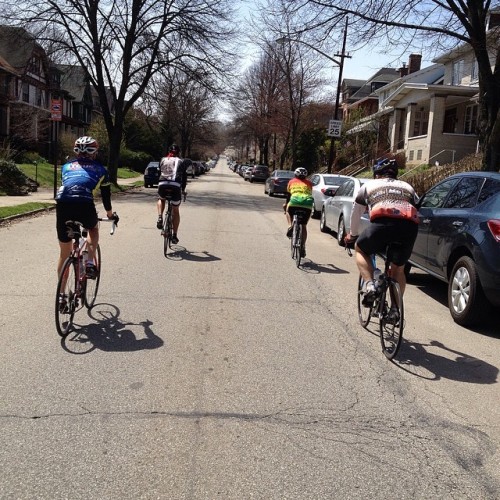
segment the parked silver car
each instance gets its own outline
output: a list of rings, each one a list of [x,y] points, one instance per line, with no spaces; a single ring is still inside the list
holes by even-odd
[[[344,246],[344,238],[346,234],[350,229],[350,219],[354,200],[361,185],[372,180],[367,178],[361,178],[349,177],[336,191],[334,195],[326,199],[321,210],[320,225],[320,230],[323,232],[333,231],[337,236],[337,241],[340,246]]]
[[[319,218],[323,205],[327,198],[333,194],[344,182],[351,178],[350,176],[335,174],[328,174],[316,173],[311,175],[309,179],[313,185],[312,192],[314,202],[313,207],[312,217]]]

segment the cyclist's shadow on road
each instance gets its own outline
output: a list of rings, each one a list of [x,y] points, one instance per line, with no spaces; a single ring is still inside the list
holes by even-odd
[[[183,260],[197,262],[206,262],[222,260],[220,258],[212,254],[207,251],[190,251],[185,248],[178,245],[174,245],[172,249],[171,253],[167,253],[167,259],[176,260]]]
[[[120,311],[115,305],[102,303],[94,305],[88,314],[92,321],[86,325],[74,325],[74,329],[67,337],[62,339],[62,348],[74,354],[85,354],[97,349],[104,351],[132,351],[156,349],[164,345],[164,341],[153,332],[151,321],[147,320],[137,323],[125,322],[120,320]]]
[[[306,258],[305,258],[301,262],[299,269],[303,270],[305,272],[312,274],[319,274],[323,273],[336,274],[348,274],[348,271],[337,267],[333,264],[324,264],[316,263]]]
[[[407,341],[403,338],[401,348],[394,361],[401,368],[414,375],[431,380],[439,380],[443,378],[463,382],[479,384],[492,384],[497,382],[498,368],[482,360],[452,349],[437,341],[432,341],[428,344],[420,344]]]

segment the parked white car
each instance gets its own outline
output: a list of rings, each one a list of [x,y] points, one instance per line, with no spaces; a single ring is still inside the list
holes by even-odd
[[[344,238],[346,234],[350,229],[350,220],[354,200],[360,187],[365,183],[372,179],[364,178],[348,177],[340,187],[336,191],[334,195],[328,198],[324,203],[321,211],[320,226],[320,230],[323,232],[333,231],[337,236],[337,241],[340,246],[344,246]]]
[[[319,218],[322,208],[324,203],[331,194],[347,180],[352,177],[336,174],[323,174],[317,173],[310,176],[309,178],[313,185],[312,193],[314,201],[312,217]]]

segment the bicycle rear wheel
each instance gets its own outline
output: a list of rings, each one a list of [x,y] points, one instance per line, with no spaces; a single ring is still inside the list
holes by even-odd
[[[291,256],[295,261],[296,249],[297,227],[297,226],[294,219],[292,223],[292,235],[290,240],[291,250]]]
[[[370,321],[372,315],[373,305],[366,307],[362,304],[363,295],[362,291],[364,282],[360,274],[358,282],[357,299],[358,316],[359,320],[362,327],[366,328]]]
[[[404,306],[402,293],[398,283],[391,279],[388,284],[388,287],[385,298],[387,302],[387,307],[380,316],[379,320],[380,334],[380,338],[383,352],[388,359],[393,359],[396,355],[400,347],[403,338],[404,318]]]
[[[55,304],[55,321],[58,334],[62,337],[66,337],[70,331],[73,323],[74,314],[78,307],[77,286],[77,272],[76,267],[78,263],[74,258],[70,257],[65,262],[61,271],[56,291]],[[65,302],[60,304],[59,296],[64,296]]]
[[[297,238],[296,243],[295,254],[296,266],[299,267],[301,262],[302,254],[303,239],[302,238],[303,234],[302,233],[303,230],[302,225],[297,223]]]
[[[101,253],[100,246],[98,245],[94,256],[94,260],[96,269],[96,279],[91,279],[85,278],[85,292],[84,297],[85,305],[88,309],[92,308],[95,302],[99,288],[101,271]]]
[[[168,250],[171,244],[172,232],[172,224],[171,213],[168,209],[165,217],[164,220],[163,234],[164,240],[164,255],[166,258]]]

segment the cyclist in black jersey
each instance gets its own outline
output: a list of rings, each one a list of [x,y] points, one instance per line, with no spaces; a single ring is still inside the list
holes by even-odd
[[[398,167],[394,159],[385,159],[376,163],[373,168],[374,180],[363,185],[358,192],[354,202],[351,217],[350,232],[345,239],[346,244],[356,241],[356,263],[365,285],[363,305],[371,305],[375,296],[375,285],[373,279],[373,265],[371,256],[386,251],[388,244],[392,245],[391,275],[399,284],[403,295],[406,284],[404,267],[411,254],[418,230],[418,218],[416,206],[418,198],[412,186],[404,181],[397,180]],[[357,237],[359,231],[361,215],[368,209],[371,224]]]

